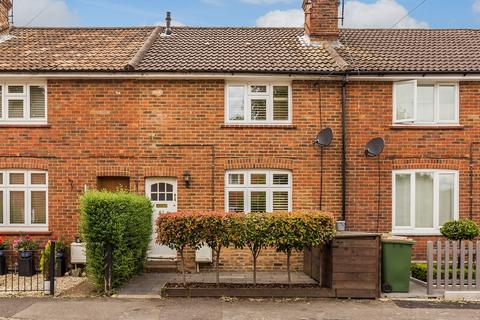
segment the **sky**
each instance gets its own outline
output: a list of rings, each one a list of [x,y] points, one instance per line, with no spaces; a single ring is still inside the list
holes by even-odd
[[[165,12],[171,11],[174,25],[203,26],[254,26],[265,27],[302,26],[304,17],[301,8],[302,0],[106,0],[14,0],[15,26],[138,26],[163,24]],[[480,28],[480,0],[345,0],[346,8],[344,27],[360,28]],[[410,15],[406,14],[420,4]]]

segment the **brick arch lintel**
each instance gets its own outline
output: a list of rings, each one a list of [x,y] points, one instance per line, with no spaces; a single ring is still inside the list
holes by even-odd
[[[294,167],[294,160],[285,158],[268,158],[258,157],[256,158],[241,158],[231,159],[227,160],[224,164],[224,170],[247,169],[279,169],[292,170]]]

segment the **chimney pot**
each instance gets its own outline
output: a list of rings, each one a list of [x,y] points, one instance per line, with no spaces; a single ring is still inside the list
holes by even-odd
[[[303,8],[305,15],[305,23],[304,27],[305,33],[313,42],[321,42],[323,41],[336,42],[339,36],[338,17],[339,0],[303,0]]]
[[[169,35],[168,36],[172,34],[171,23],[171,12],[167,12],[166,15],[166,24],[165,35]]]

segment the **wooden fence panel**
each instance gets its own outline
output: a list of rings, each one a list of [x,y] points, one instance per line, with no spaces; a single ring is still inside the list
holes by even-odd
[[[480,266],[480,241],[472,242],[474,241],[437,241],[427,241],[427,294],[433,294],[434,289],[447,290],[474,291],[480,290],[480,272],[476,272]],[[452,271],[450,276],[450,265]]]

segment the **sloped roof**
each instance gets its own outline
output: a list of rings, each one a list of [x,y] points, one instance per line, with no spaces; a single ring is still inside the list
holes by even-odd
[[[346,71],[386,73],[393,72],[441,72],[480,73],[480,30],[466,29],[451,30],[433,29],[341,29],[338,47],[307,45],[302,28],[228,28],[174,27],[172,36],[162,36],[162,28],[148,27],[132,28],[14,28],[8,37],[0,36],[0,72],[20,71],[29,72],[55,71],[114,72],[221,72],[334,74]]]
[[[348,62],[351,71],[378,72],[463,72],[467,73],[474,72],[480,72],[480,29],[345,29],[341,31],[340,41],[342,45],[335,50]]]
[[[143,45],[148,37],[152,33],[153,27],[146,27],[142,28],[13,28],[8,40],[0,42],[0,70],[7,71],[109,71],[122,70]]]
[[[304,29],[298,28],[205,28],[175,27],[171,36],[159,36],[143,58],[137,69],[143,71],[200,72],[262,72],[303,73],[326,73],[343,70],[342,67],[325,48],[305,45],[302,39]]]

